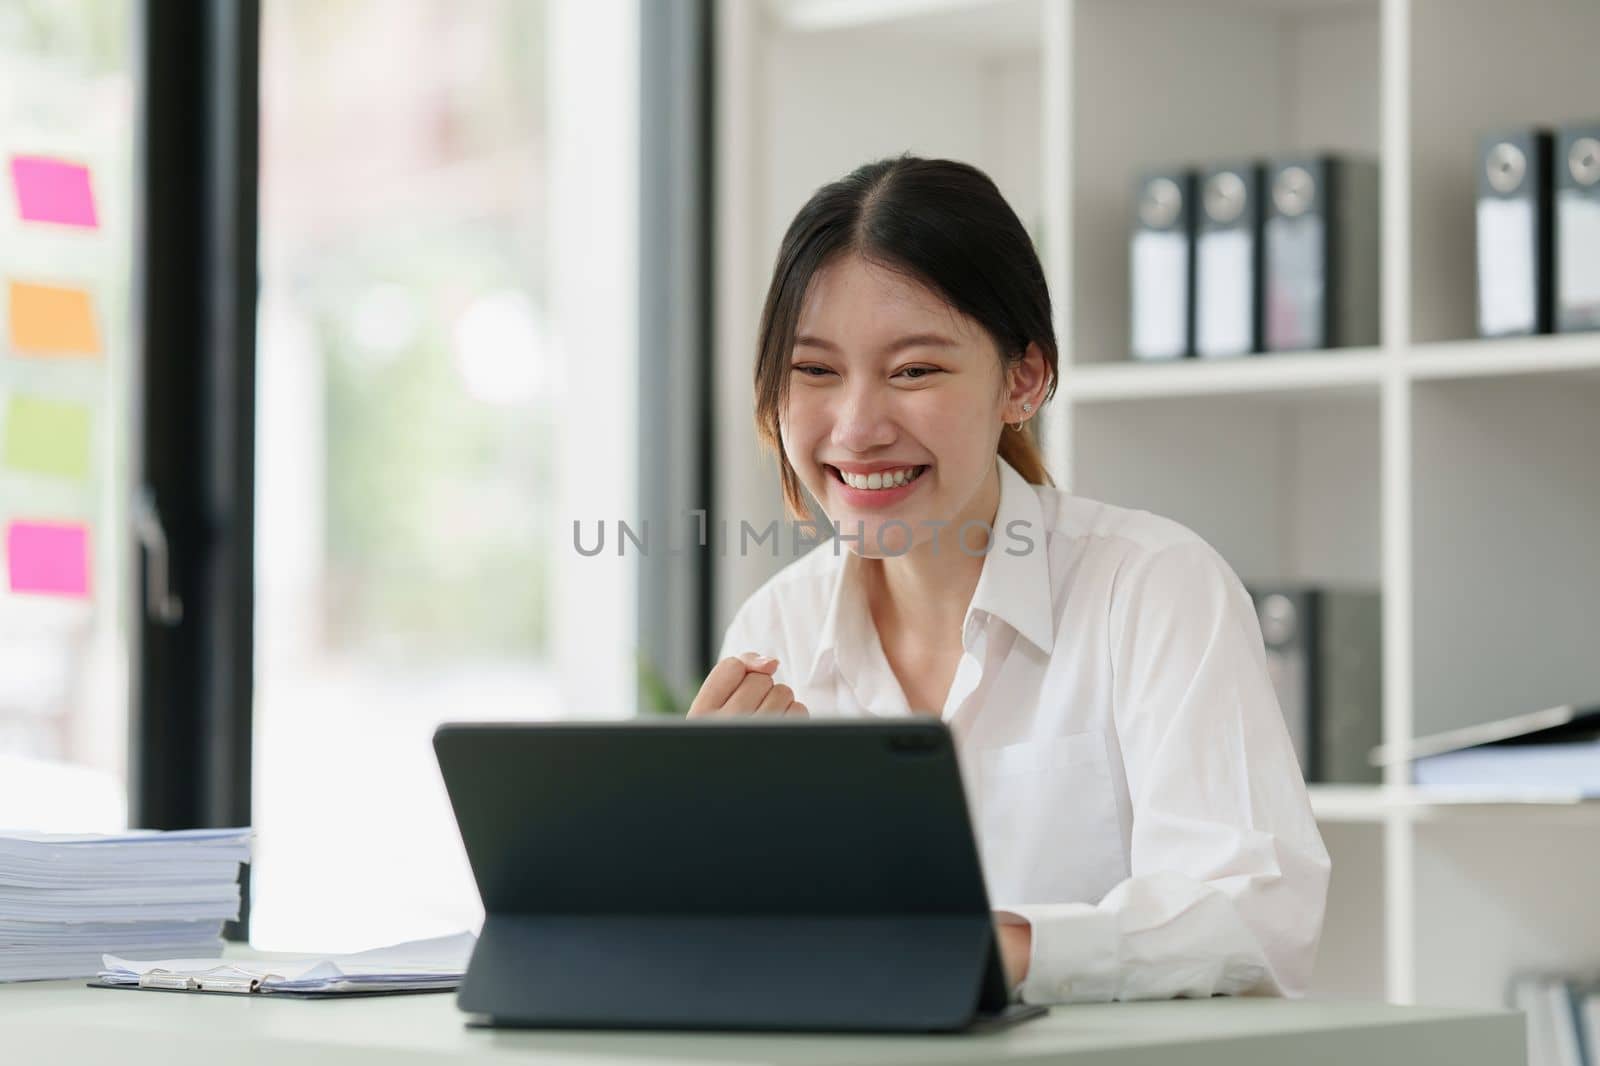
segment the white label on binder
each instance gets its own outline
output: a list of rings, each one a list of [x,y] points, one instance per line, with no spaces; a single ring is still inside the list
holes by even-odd
[[[1479,333],[1483,336],[1529,333],[1537,328],[1534,250],[1534,210],[1531,200],[1482,198],[1477,204],[1479,303]]]
[[[1246,230],[1237,229],[1207,233],[1200,237],[1197,249],[1197,352],[1202,358],[1249,354],[1252,347],[1252,238]]]
[[[1592,320],[1600,323],[1600,200],[1564,191],[1558,213],[1559,225],[1558,303],[1565,312],[1581,311]]]
[[[1132,355],[1138,359],[1161,359],[1181,357],[1186,354],[1187,282],[1187,237],[1180,232],[1142,231],[1134,235],[1131,246],[1132,304]]]
[[[1321,348],[1326,342],[1324,256],[1324,222],[1316,215],[1304,215],[1299,217],[1274,217],[1265,223],[1266,283],[1264,297],[1264,343],[1269,352]]]

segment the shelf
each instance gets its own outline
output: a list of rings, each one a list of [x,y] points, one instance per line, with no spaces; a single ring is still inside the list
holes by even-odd
[[[1317,392],[1342,389],[1357,392],[1377,388],[1387,361],[1379,349],[1354,348],[1323,352],[1244,357],[1225,360],[1186,359],[1181,361],[1140,363],[1132,362],[1082,364],[1065,371],[1063,392],[1074,404],[1203,395]]]
[[[786,30],[802,32],[825,32],[966,15],[976,12],[974,23],[994,35],[998,23],[1013,15],[1003,9],[1021,6],[1014,0],[767,0],[766,8],[777,25]],[[1379,0],[1211,0],[1186,6],[1222,13],[1308,14],[1355,8],[1375,8]],[[1132,0],[1127,7],[1145,6],[1157,14],[1164,7],[1170,7],[1172,0]]]
[[[1119,0],[1081,0],[1072,7],[1068,174],[1069,194],[1062,238],[1069,252],[1067,286],[1059,297],[1069,311],[1061,342],[1079,365],[1121,363],[1130,348],[1130,225],[1134,216],[1137,176],[1150,169],[1319,151],[1376,159],[1382,157],[1380,5],[1246,3],[1218,0],[1156,6]]]
[[[1265,14],[1292,16],[1344,11],[1363,8],[1376,9],[1380,0],[1190,0],[1182,7],[1216,13]],[[1118,4],[1132,9],[1145,8],[1155,13],[1174,6],[1171,0],[1115,0]]]
[[[1444,342],[1413,345],[1403,362],[1408,376],[1418,380],[1574,372],[1600,382],[1600,333],[1573,334]]]
[[[1406,114],[1397,117],[1406,125],[1410,151],[1406,202],[1409,219],[1410,337],[1415,343],[1469,339],[1476,335],[1476,215],[1479,142],[1483,136],[1533,125],[1552,126],[1591,118],[1595,110],[1594,41],[1600,37],[1600,5],[1562,0],[1522,0],[1516,3],[1450,0],[1407,0],[1410,22]]]
[[[785,32],[807,35],[848,32],[857,40],[870,41],[876,35],[901,41],[945,46],[983,53],[1037,52],[1039,47],[1041,9],[1038,0],[768,0],[766,7],[775,27]]]
[[[1143,363],[1127,362],[1077,364],[1064,372],[1063,395],[1073,403],[1086,404],[1187,396],[1314,393],[1341,390],[1355,392],[1378,387],[1389,364],[1381,349],[1365,348],[1308,353],[1245,357],[1227,360],[1185,360]],[[1575,334],[1414,344],[1399,362],[1402,375],[1419,381],[1526,375],[1567,374],[1581,381],[1600,384],[1600,333]]]
[[[1385,787],[1376,785],[1337,785],[1316,784],[1307,786],[1313,810],[1320,823],[1382,823],[1393,809],[1393,803]]]
[[[1187,395],[1156,392],[1074,405],[1069,416],[1071,492],[1113,505],[1151,511],[1185,525],[1211,544],[1245,582],[1299,582],[1366,588],[1381,587],[1380,516],[1381,403],[1375,377],[1308,387],[1311,371],[1348,370],[1330,358],[1320,367],[1270,366],[1268,360],[1217,366],[1132,366],[1120,377],[1133,385],[1142,385],[1138,371],[1198,388]],[[1222,392],[1230,381],[1273,386],[1267,391]],[[1081,374],[1091,384],[1114,368],[1082,369]],[[1062,386],[1069,396],[1081,385],[1070,371]]]
[[[1600,803],[1569,792],[1555,791],[1543,792],[1406,786],[1309,784],[1308,788],[1313,810],[1320,823],[1380,823],[1392,816],[1404,816],[1413,821],[1476,820],[1553,820],[1582,822],[1600,820]]]
[[[718,290],[744,316],[726,329],[718,379],[730,419],[748,420],[748,338],[778,238],[810,192],[865,160],[905,151],[970,160],[990,173],[1033,235],[1050,285],[1063,366],[1047,443],[1057,480],[1076,494],[1173,518],[1212,543],[1242,579],[1378,589],[1384,597],[1384,729],[1407,739],[1570,699],[1600,684],[1591,635],[1600,627],[1600,503],[1593,459],[1600,447],[1600,333],[1478,340],[1474,243],[1478,139],[1485,132],[1590,116],[1600,7],[1562,0],[776,0],[722,4],[725,81],[729,196],[718,197],[727,250]],[[1372,785],[1312,785],[1309,798],[1335,865],[1316,987],[1318,994],[1461,1003],[1499,1003],[1507,974],[1522,966],[1590,965],[1600,954],[1600,924],[1591,914],[1600,856],[1587,842],[1600,825],[1600,804],[1573,796]],[[1130,361],[1129,252],[1135,176],[1148,167],[1320,150],[1376,158],[1382,167],[1380,270],[1383,346],[1166,364]],[[748,594],[774,571],[759,560],[729,560],[721,587]],[[725,498],[742,506],[770,473],[742,456]]]

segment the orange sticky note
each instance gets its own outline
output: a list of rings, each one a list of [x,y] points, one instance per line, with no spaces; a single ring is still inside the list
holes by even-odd
[[[99,332],[95,322],[91,294],[86,290],[12,281],[9,285],[9,338],[12,351],[23,355],[58,356],[99,355],[102,349]]]

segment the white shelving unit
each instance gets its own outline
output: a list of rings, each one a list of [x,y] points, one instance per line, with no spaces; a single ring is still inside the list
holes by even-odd
[[[1246,579],[1305,580],[1381,588],[1384,604],[1384,735],[1388,742],[1571,700],[1600,700],[1600,335],[1473,340],[1473,202],[1477,136],[1498,129],[1587,118],[1600,111],[1600,69],[1591,61],[1600,8],[1587,0],[722,0],[719,11],[718,408],[725,445],[717,490],[722,510],[762,521],[782,514],[774,467],[756,451],[750,420],[752,338],[781,231],[812,190],[867,160],[906,151],[966,159],[989,172],[1036,235],[1054,298],[1063,377],[1044,424],[1052,471],[1073,492],[1171,515],[1205,535]],[[1312,798],[1336,865],[1315,994],[1442,1004],[1498,1004],[1512,970],[1600,965],[1600,807],[1557,795],[1524,798],[1417,790],[1394,768],[1382,786],[1318,786]],[[1228,361],[1141,366],[1127,362],[1127,233],[1133,177],[1142,167],[1312,149],[1368,154],[1382,165],[1382,327],[1379,347]],[[784,559],[728,557],[719,576],[719,623]]]

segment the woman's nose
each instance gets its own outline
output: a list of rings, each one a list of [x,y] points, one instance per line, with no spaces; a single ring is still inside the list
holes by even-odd
[[[834,444],[851,451],[865,452],[892,444],[896,438],[896,430],[890,407],[878,390],[867,387],[858,387],[847,392],[836,414],[833,431]]]

